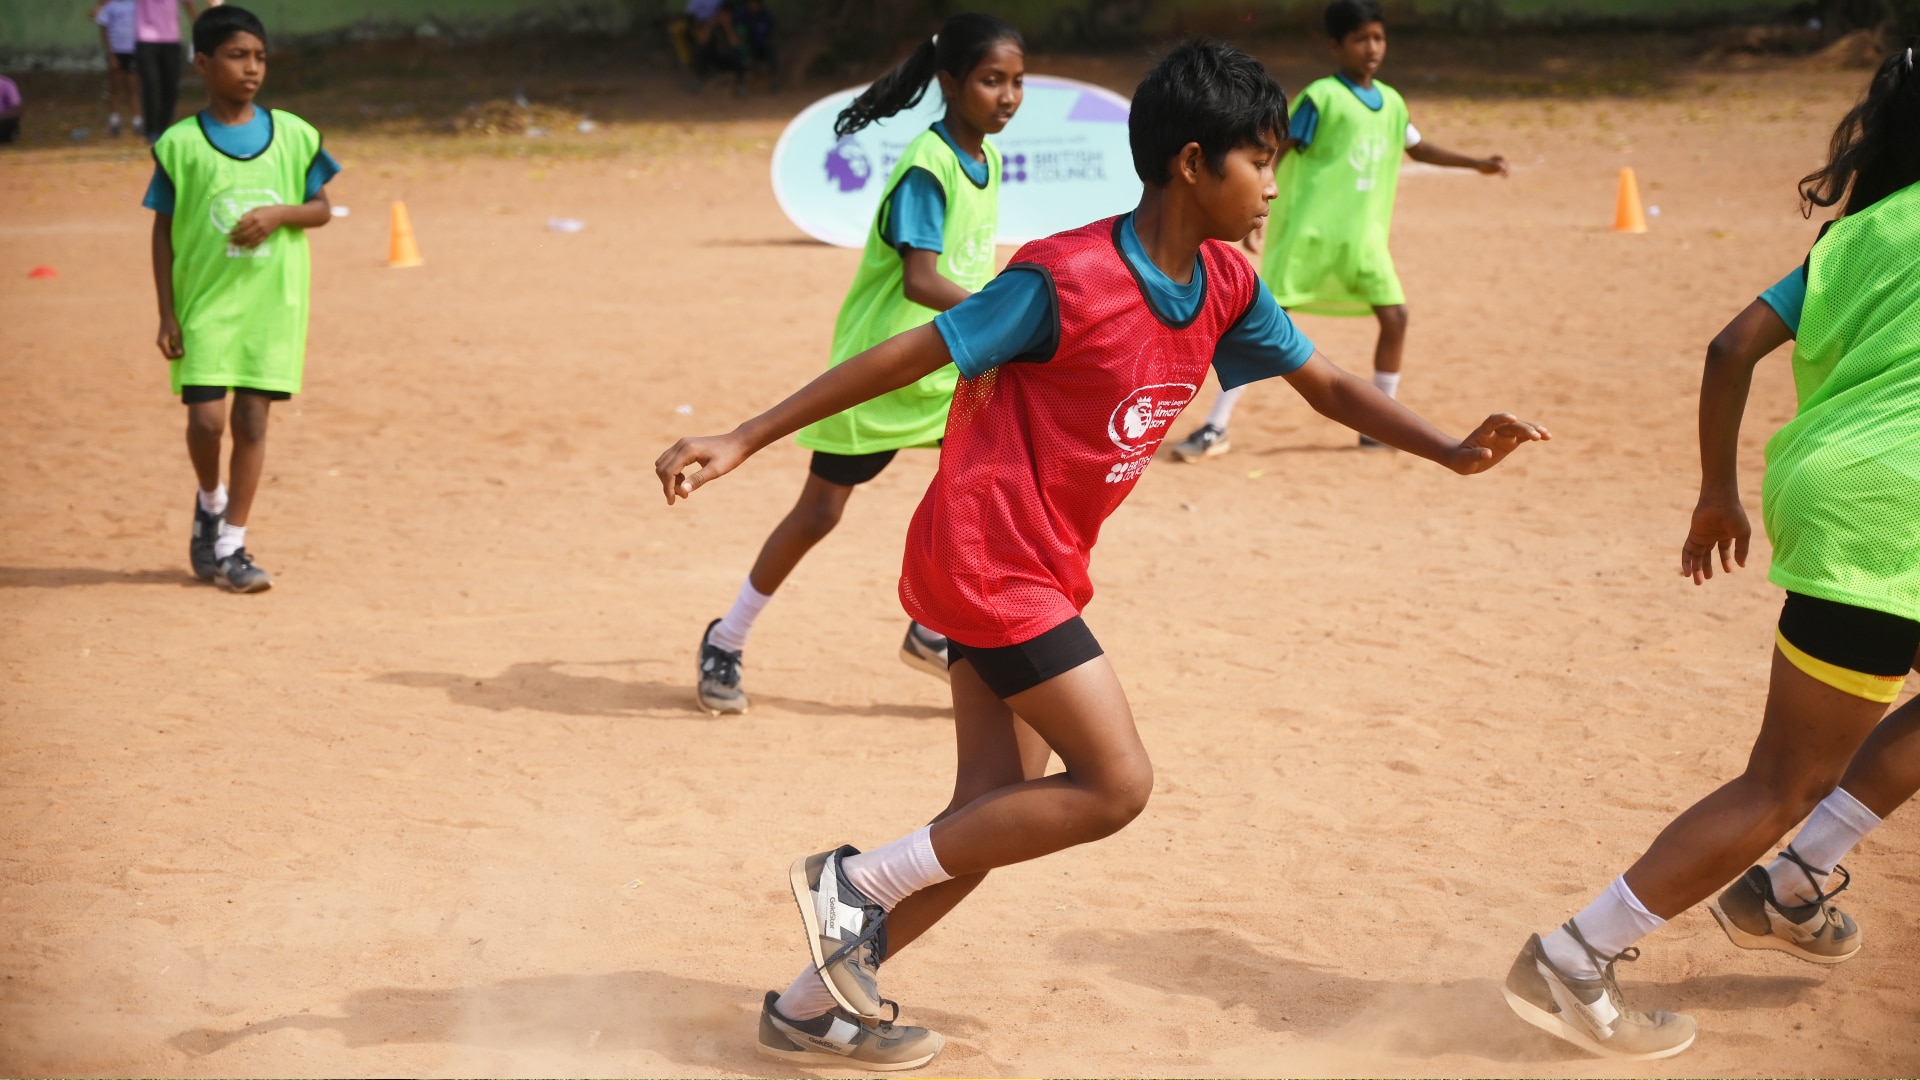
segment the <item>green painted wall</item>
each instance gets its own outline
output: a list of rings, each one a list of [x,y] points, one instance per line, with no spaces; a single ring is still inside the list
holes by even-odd
[[[297,35],[336,32],[359,26],[371,33],[405,32],[430,21],[454,31],[478,31],[530,18],[584,30],[625,28],[683,6],[676,0],[241,0],[264,19],[271,33]],[[1457,12],[1497,13],[1516,20],[1570,18],[1692,19],[1704,16],[1779,14],[1792,6],[1791,0],[1400,0],[1388,4],[1393,10],[1443,18]],[[97,48],[97,31],[86,18],[93,0],[0,0],[0,56],[81,51]],[[1172,23],[1183,14],[1234,9],[1299,19],[1320,5],[1312,0],[1163,0],[1145,5],[1144,23]],[[978,0],[977,7],[1003,13],[1035,28],[1058,25],[1062,14],[1100,5],[1098,0]],[[771,0],[772,8],[789,23],[804,22],[810,0]]]

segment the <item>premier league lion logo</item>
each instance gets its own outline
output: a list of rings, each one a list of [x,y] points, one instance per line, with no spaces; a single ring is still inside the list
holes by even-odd
[[[872,165],[855,140],[850,137],[841,140],[828,152],[825,163],[825,169],[829,181],[838,185],[839,191],[843,193],[857,191],[865,187],[872,174]]]

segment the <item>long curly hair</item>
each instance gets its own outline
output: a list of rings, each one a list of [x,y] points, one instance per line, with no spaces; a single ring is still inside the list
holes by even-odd
[[[1803,215],[1810,217],[1815,207],[1827,208],[1843,202],[1842,215],[1860,212],[1889,195],[1920,181],[1920,75],[1915,72],[1915,48],[1909,47],[1894,53],[1878,68],[1865,95],[1839,123],[1830,140],[1828,164],[1799,181]]]
[[[845,138],[872,124],[919,104],[937,73],[943,70],[958,80],[963,80],[998,41],[1011,41],[1024,50],[1024,38],[1013,24],[989,14],[963,13],[947,18],[934,38],[919,45],[908,57],[877,79],[837,116],[834,127],[836,137]]]

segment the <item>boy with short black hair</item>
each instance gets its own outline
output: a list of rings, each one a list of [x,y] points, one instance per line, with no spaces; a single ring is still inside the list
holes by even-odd
[[[951,801],[932,823],[865,854],[847,845],[796,860],[789,875],[813,961],[784,993],[767,993],[761,1015],[760,1050],[784,1060],[881,1068],[913,1068],[939,1052],[940,1035],[884,1022],[878,965],[929,929],[995,869],[1106,837],[1144,809],[1154,774],[1115,671],[1079,614],[1091,598],[1090,553],[1103,523],[1137,483],[1170,425],[1211,368],[1229,385],[1282,376],[1322,414],[1466,475],[1483,471],[1546,431],[1501,413],[1459,442],[1318,355],[1232,247],[1266,217],[1287,116],[1285,95],[1253,57],[1224,45],[1196,42],[1172,50],[1138,87],[1129,122],[1136,169],[1146,186],[1136,211],[1025,245],[997,278],[946,312],[837,365],[777,406],[725,435],[679,440],[655,464],[670,505],[794,430],[955,363],[962,376],[949,413],[939,469],[911,522],[899,593],[910,616],[948,637],[959,768]],[[1050,751],[1060,755],[1066,771],[1043,777]]]
[[[199,484],[189,556],[195,575],[244,593],[270,588],[271,576],[254,564],[244,545],[247,521],[262,473],[269,406],[301,390],[308,312],[310,268],[306,230],[326,225],[332,213],[324,188],[340,167],[322,147],[318,130],[290,112],[256,108],[253,101],[266,75],[266,32],[256,15],[229,4],[211,8],[194,23],[195,66],[209,87],[209,106],[163,132],[152,150],[157,166],[142,205],[156,212],[151,246],[160,320],[158,347],[172,365],[172,387],[188,408],[187,445]],[[220,483],[220,450],[229,415],[225,399],[232,389],[230,487]]]
[[[1421,163],[1507,176],[1504,157],[1473,158],[1434,146],[1412,125],[1404,99],[1392,87],[1373,79],[1386,53],[1385,16],[1376,0],[1337,0],[1325,10],[1325,27],[1338,70],[1304,88],[1290,120],[1286,152],[1275,173],[1282,219],[1266,240],[1260,275],[1279,304],[1290,312],[1336,316],[1376,316],[1380,326],[1374,358],[1373,384],[1389,397],[1397,396],[1408,317],[1405,298],[1387,246],[1402,153]],[[1227,424],[1245,386],[1221,390],[1204,425],[1173,448],[1176,459],[1191,462],[1228,452]],[[1362,434],[1360,446],[1376,449],[1384,445]]]

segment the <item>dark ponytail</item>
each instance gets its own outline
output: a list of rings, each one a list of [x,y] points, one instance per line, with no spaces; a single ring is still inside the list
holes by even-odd
[[[1005,20],[988,14],[964,13],[949,17],[932,40],[922,42],[907,58],[876,80],[837,116],[834,128],[837,137],[845,138],[870,125],[919,104],[938,72],[943,71],[962,81],[998,41],[1009,40],[1024,50],[1025,42],[1017,28]]]
[[[1828,165],[1800,180],[1803,215],[1810,217],[1814,207],[1830,207],[1845,200],[1842,214],[1859,213],[1883,198],[1920,181],[1920,73],[1915,72],[1915,50],[1910,47],[1896,52],[1879,67],[1865,96],[1842,120],[1831,137]]]

